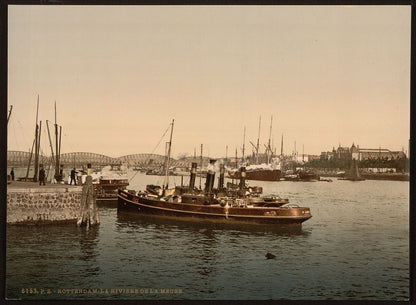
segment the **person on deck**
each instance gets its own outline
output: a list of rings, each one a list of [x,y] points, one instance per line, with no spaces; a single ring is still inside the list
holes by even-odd
[[[74,181],[74,185],[77,185],[76,180],[76,174],[77,172],[74,167],[71,171],[71,175],[70,173],[71,178],[70,185],[72,185],[72,181]]]
[[[46,179],[45,170],[44,171],[43,166],[40,166],[39,175],[39,185],[43,185],[41,184],[45,185],[45,177]]]
[[[14,181],[15,180],[14,169],[15,168],[12,168],[10,174],[12,181]]]

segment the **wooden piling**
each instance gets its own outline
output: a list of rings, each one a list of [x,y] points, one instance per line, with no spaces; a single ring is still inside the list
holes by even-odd
[[[98,212],[98,208],[96,203],[96,199],[92,182],[92,177],[87,175],[86,179],[86,183],[83,185],[81,203],[81,214],[77,222],[77,226],[85,226],[87,225],[92,226],[99,225],[100,222]]]

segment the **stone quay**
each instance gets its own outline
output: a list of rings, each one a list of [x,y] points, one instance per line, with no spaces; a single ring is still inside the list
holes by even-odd
[[[39,185],[39,183],[29,182],[11,181],[7,186],[7,224],[36,224],[77,223],[77,220],[81,213],[82,186],[78,186],[61,184],[53,184]]]

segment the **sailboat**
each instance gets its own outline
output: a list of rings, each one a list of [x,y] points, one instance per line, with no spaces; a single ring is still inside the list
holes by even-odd
[[[352,159],[350,170],[348,174],[345,178],[341,178],[337,180],[342,180],[359,181],[364,181],[365,179],[361,177],[361,176],[358,169],[358,165],[355,159]]]

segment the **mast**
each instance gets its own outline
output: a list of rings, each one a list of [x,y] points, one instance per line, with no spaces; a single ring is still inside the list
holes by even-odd
[[[37,154],[38,156],[38,165],[39,167],[40,155],[40,145],[41,139],[42,121],[40,121],[39,124],[38,142]]]
[[[168,149],[168,155],[166,164],[165,179],[163,187],[163,189],[167,189],[168,183],[169,166],[170,160],[171,146],[172,142],[173,130],[174,124],[174,120],[173,118],[171,125],[171,131],[169,144]]]
[[[245,138],[246,130],[246,126],[244,126],[243,144],[242,153],[242,163],[244,167],[245,165]]]
[[[302,144],[302,161],[304,164],[304,144]]]
[[[54,160],[54,154],[52,142],[50,134],[49,125],[48,123],[50,122],[47,120],[46,119],[47,128],[48,136],[51,150],[52,158],[52,163]]]
[[[55,176],[54,176],[58,183],[62,178],[61,176],[60,178],[60,135],[58,131],[57,117],[56,102],[56,100],[54,105],[55,109],[55,146],[56,157],[55,160]],[[62,127],[59,129],[62,130]]]
[[[59,170],[59,160],[58,153],[59,155],[58,140],[58,132],[57,117],[56,104],[56,100],[54,104],[55,114],[55,125],[54,123],[55,129],[55,149],[56,153],[55,166],[55,178],[58,182]]]
[[[33,179],[36,183],[37,179],[39,162],[39,144],[41,144],[37,141],[39,141],[38,137],[39,139],[38,132],[39,134],[38,117],[39,100],[39,96],[38,94],[37,105],[36,119],[35,136],[35,158],[34,171],[34,175]]]
[[[162,172],[164,172],[166,175],[166,169],[168,157],[168,150],[169,142],[165,142],[164,151],[164,162]]]
[[[28,178],[30,167],[31,162],[33,153],[33,151],[35,143],[35,139],[34,138],[32,145],[32,149],[31,147],[29,158],[27,170],[26,177],[25,177],[27,181]]]
[[[8,124],[12,111],[13,105],[11,105],[10,108],[9,113],[7,118],[7,122]]]
[[[236,147],[235,154],[235,159],[236,167],[238,170],[238,160],[237,153],[237,149]]]
[[[257,139],[256,154],[256,162],[258,165],[259,161],[259,155],[258,157],[259,151],[259,141],[260,135],[261,119],[261,115],[259,118],[258,138]]]
[[[200,179],[199,188],[202,189],[202,174],[203,158],[203,144],[201,144],[201,148],[200,161]]]
[[[61,140],[62,130],[62,126],[59,126],[59,147],[58,156],[57,154],[59,161],[60,164],[60,160],[61,144]]]
[[[283,156],[283,134],[282,132],[281,143],[281,156]]]
[[[270,130],[268,144],[268,151],[271,155],[272,154],[271,143],[272,126],[272,124],[273,116],[271,116]],[[268,153],[267,154],[267,163],[270,163],[270,159],[269,155],[270,154]]]

